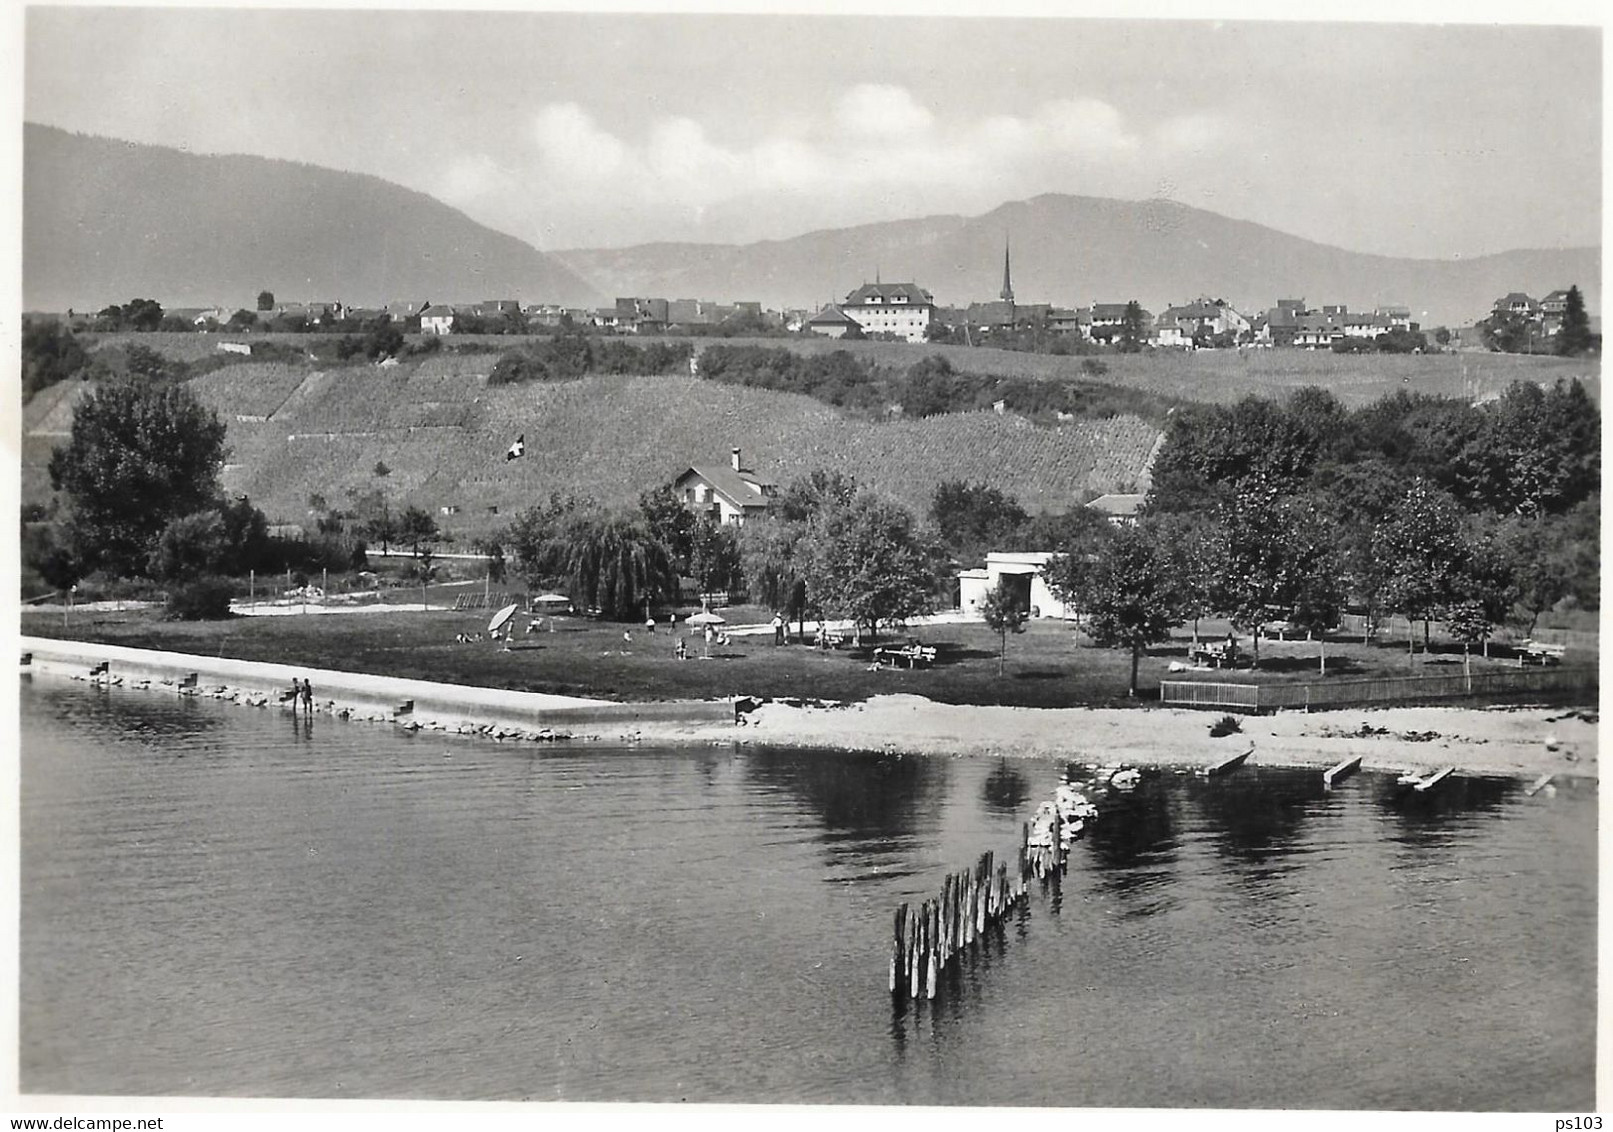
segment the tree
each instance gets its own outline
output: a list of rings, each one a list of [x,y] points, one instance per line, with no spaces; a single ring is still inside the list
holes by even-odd
[[[692,574],[691,557],[693,552],[696,517],[688,509],[670,484],[664,485],[642,493],[639,498],[639,509],[653,534],[663,542],[676,569],[682,574]]]
[[[1477,324],[1482,343],[1493,352],[1522,353],[1532,348],[1534,325],[1523,313],[1500,310],[1496,310],[1486,319]]]
[[[989,552],[1024,548],[1013,545],[1020,540],[1030,518],[1017,500],[996,488],[980,483],[951,480],[938,485],[932,499],[930,515],[944,546],[956,563],[966,566],[980,566]]]
[[[136,378],[107,381],[86,395],[75,411],[68,443],[53,453],[48,467],[52,485],[67,496],[71,509],[68,527],[75,552],[87,571],[99,568],[124,576],[141,572],[157,539],[171,519],[204,509],[216,496],[224,457],[225,425],[182,384],[160,384]]]
[[[932,608],[938,573],[939,551],[915,529],[911,515],[901,507],[860,491],[849,502],[831,501],[809,519],[798,554],[810,601],[822,615],[850,620],[860,642],[864,629],[874,634],[882,627],[901,623]]]
[[[275,296],[271,291],[265,290],[260,292],[257,298],[256,309],[260,312],[273,311],[275,304]]]
[[[1548,391],[1531,382],[1514,382],[1499,400],[1488,406],[1472,438],[1462,446],[1453,462],[1459,488],[1472,500],[1495,511],[1525,515],[1564,511],[1598,490],[1600,478],[1600,434],[1599,411],[1577,378],[1567,382],[1559,380]]]
[[[1117,528],[1092,557],[1063,554],[1050,561],[1047,572],[1050,588],[1072,607],[1082,611],[1087,632],[1100,647],[1123,647],[1131,650],[1129,697],[1137,696],[1139,659],[1147,646],[1167,639],[1171,628],[1180,621],[1176,583],[1171,574],[1170,560],[1154,529],[1144,524]]]
[[[732,592],[742,579],[741,562],[738,537],[738,529],[735,525],[721,523],[704,514],[698,518],[691,533],[688,572],[695,580],[701,592]]]
[[[1565,356],[1575,356],[1589,352],[1593,348],[1594,340],[1582,294],[1576,284],[1572,285],[1566,297],[1562,323],[1556,337],[1555,352]]]
[[[1011,632],[1016,634],[1023,632],[1028,613],[1019,603],[1006,577],[999,579],[998,585],[987,592],[981,606],[982,615],[987,626],[999,634],[999,677],[1003,674],[1007,635]]]
[[[223,524],[217,511],[204,511],[171,520],[163,530],[150,556],[148,571],[151,577],[166,582],[188,581],[204,574],[217,573],[226,549]]]
[[[1123,313],[1118,340],[1118,348],[1125,353],[1139,353],[1143,347],[1145,331],[1142,308],[1136,300],[1129,300]]]
[[[1384,596],[1386,607],[1407,617],[1408,622],[1424,621],[1426,649],[1430,620],[1456,595],[1456,580],[1468,557],[1462,512],[1453,497],[1422,480],[1415,481],[1395,513],[1374,530],[1375,553],[1385,581]],[[1414,632],[1408,643],[1408,651],[1414,647]]]
[[[23,395],[26,399],[41,390],[80,373],[89,364],[88,354],[69,329],[53,320],[24,319],[21,341]]]
[[[1280,494],[1270,482],[1262,478],[1248,481],[1229,504],[1221,509],[1218,542],[1216,549],[1215,604],[1226,612],[1235,628],[1254,634],[1254,664],[1258,668],[1261,628],[1283,599],[1287,526],[1280,507]]]
[[[422,548],[430,550],[440,534],[436,519],[427,511],[411,504],[405,510],[399,521],[397,537],[399,541],[410,545],[413,555],[417,558],[422,558]]]
[[[258,324],[257,316],[251,311],[244,309],[239,309],[231,315],[226,325],[227,330],[238,332],[250,331]]]
[[[580,509],[576,499],[553,492],[545,503],[529,507],[517,515],[500,536],[500,542],[511,547],[518,573],[530,588],[545,588],[563,584],[565,549],[561,537],[569,521]]]
[[[598,608],[604,615],[617,618],[636,618],[645,601],[672,594],[677,580],[664,544],[650,532],[641,515],[620,514],[611,516],[573,515],[565,524],[558,537],[564,576],[574,599],[585,608]]]

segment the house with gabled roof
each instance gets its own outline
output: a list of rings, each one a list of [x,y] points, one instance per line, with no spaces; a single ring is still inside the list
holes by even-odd
[[[432,304],[420,312],[421,334],[447,335],[451,333],[456,315],[454,307],[442,304]]]
[[[806,322],[806,329],[811,333],[837,339],[855,331],[860,332],[861,324],[849,315],[836,304],[829,304]]]
[[[1540,304],[1525,293],[1513,292],[1497,300],[1493,305],[1493,311],[1519,315],[1532,320],[1540,315]]]
[[[673,489],[686,509],[698,515],[707,515],[719,522],[740,525],[747,519],[766,514],[776,499],[776,485],[743,466],[740,448],[733,448],[729,465],[709,465],[691,466],[674,480]]]
[[[1087,503],[1086,507],[1101,514],[1110,522],[1117,525],[1127,525],[1135,522],[1146,500],[1146,495],[1141,493],[1110,493],[1101,495]]]
[[[934,316],[935,306],[932,294],[913,283],[885,283],[863,285],[849,294],[841,309],[858,324],[867,335],[892,334],[916,343],[925,342],[929,325]]]

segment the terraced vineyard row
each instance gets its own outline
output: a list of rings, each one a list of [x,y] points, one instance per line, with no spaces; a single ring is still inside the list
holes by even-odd
[[[306,369],[281,363],[244,363],[227,367],[193,379],[190,383],[193,392],[216,411],[224,421],[229,422],[241,416],[266,418],[274,413],[308,376]]]

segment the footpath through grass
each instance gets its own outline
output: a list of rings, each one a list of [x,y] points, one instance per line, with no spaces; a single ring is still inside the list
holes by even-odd
[[[800,643],[775,647],[770,634],[732,637],[730,645],[712,644],[709,659],[701,636],[687,636],[688,660],[674,656],[675,636],[665,630],[562,616],[530,635],[520,620],[510,652],[490,641],[456,642],[456,635],[486,630],[487,612],[397,612],[232,618],[224,622],[165,622],[157,611],[71,614],[24,611],[20,630],[26,635],[69,638],[135,647],[508,689],[628,701],[703,699],[741,696],[858,702],[879,694],[908,693],[951,704],[1057,707],[1157,702],[1160,679],[1183,677],[1167,671],[1171,662],[1185,660],[1190,634],[1180,629],[1170,642],[1151,649],[1141,664],[1139,699],[1128,700],[1129,657],[1125,651],[1092,647],[1078,630],[1062,622],[1032,622],[1022,635],[1010,636],[1000,676],[997,636],[980,624],[936,625],[885,637],[879,644],[903,643],[910,635],[939,650],[935,666],[917,671],[873,666],[868,650],[821,650]],[[1327,680],[1450,672],[1461,663],[1460,649],[1447,643],[1408,658],[1405,637],[1371,645],[1336,637],[1326,644]],[[1318,679],[1319,643],[1264,641],[1260,669],[1201,675],[1205,678],[1282,682]],[[1473,657],[1474,672],[1517,665],[1512,659]],[[1225,623],[1205,621],[1200,629],[1209,639],[1226,635]]]

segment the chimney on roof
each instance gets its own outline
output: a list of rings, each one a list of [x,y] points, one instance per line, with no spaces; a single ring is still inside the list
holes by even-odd
[[[741,471],[741,449],[735,446],[731,453],[731,461],[733,470],[737,472]]]

